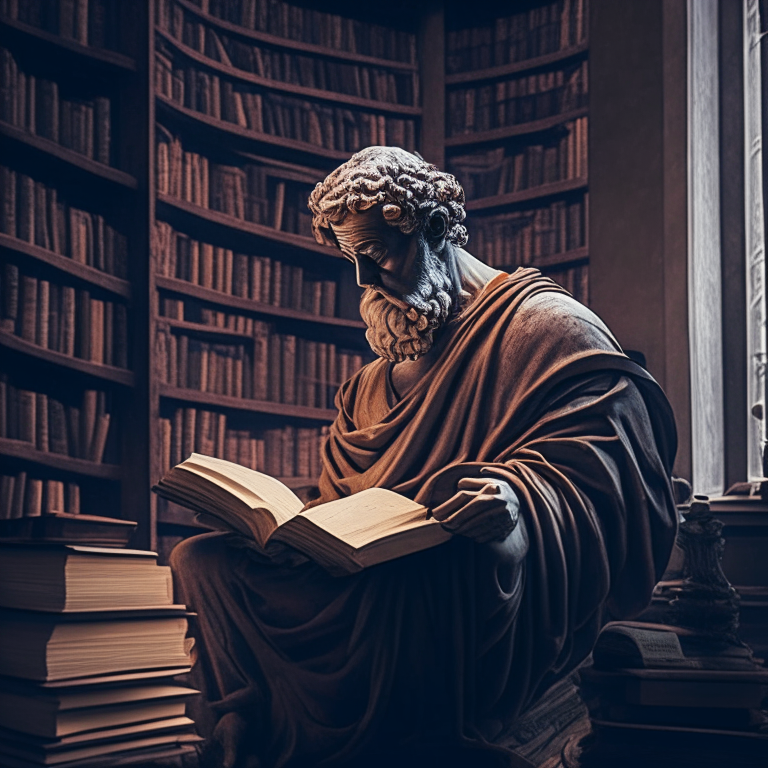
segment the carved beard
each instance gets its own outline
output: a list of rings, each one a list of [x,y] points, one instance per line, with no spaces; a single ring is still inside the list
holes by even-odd
[[[453,289],[448,272],[443,262],[426,248],[420,270],[421,278],[415,291],[399,300],[378,288],[369,287],[363,293],[360,304],[361,315],[367,326],[366,338],[372,350],[381,357],[396,363],[402,362],[407,359],[415,360],[424,355],[433,346],[435,334],[451,316],[454,303],[452,296]]]

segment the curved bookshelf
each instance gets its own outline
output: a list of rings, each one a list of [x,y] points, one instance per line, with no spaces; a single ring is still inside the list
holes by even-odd
[[[7,438],[0,438],[0,456],[19,459],[58,470],[84,476],[109,480],[119,480],[121,476],[121,469],[118,465],[101,464],[60,454],[38,450],[30,443],[24,441]]]
[[[131,58],[117,52],[81,44],[73,40],[67,39],[25,23],[0,16],[0,25],[23,35],[29,43],[54,47],[67,54],[75,55],[82,60],[100,66],[106,66],[113,70],[128,72],[136,72],[137,68],[135,61]]]
[[[579,177],[572,179],[563,180],[518,191],[484,198],[476,198],[466,202],[465,207],[467,211],[475,211],[511,205],[563,194],[587,188],[588,183],[586,178]]]
[[[347,61],[385,68],[413,71],[419,69],[416,63],[380,58],[356,53],[281,37],[272,34],[246,28],[221,19],[205,12],[198,6],[186,0],[174,0],[177,4],[198,17],[203,21],[228,33],[242,38],[259,42],[275,47],[295,50],[301,53],[321,56],[334,59]]]
[[[91,159],[86,156],[65,147],[49,139],[32,134],[24,130],[0,121],[0,137],[20,143],[33,150],[53,158],[71,168],[128,189],[134,190],[138,188],[137,180],[129,174],[112,167]]]
[[[160,112],[173,118],[187,126],[207,134],[214,140],[229,141],[233,138],[252,144],[265,144],[273,148],[281,148],[289,151],[301,153],[309,157],[337,161],[348,160],[352,152],[326,148],[306,142],[251,130],[204,114],[180,105],[161,95],[155,94],[156,102]]]
[[[0,248],[46,264],[59,271],[69,274],[81,281],[127,300],[131,298],[131,287],[129,282],[86,265],[74,261],[70,258],[11,236],[0,233]]]
[[[274,229],[268,226],[247,221],[191,203],[181,200],[173,196],[162,193],[157,193],[158,206],[163,218],[172,219],[182,217],[192,217],[216,224],[223,227],[252,235],[267,240],[307,251],[311,251],[335,259],[344,259],[339,251],[328,246],[324,246],[306,237],[292,233]]]
[[[359,107],[378,112],[389,112],[401,115],[420,116],[422,112],[421,107],[402,105],[392,102],[377,101],[338,92],[323,90],[260,76],[213,60],[181,42],[160,28],[156,28],[156,32],[183,55],[205,67],[228,77],[253,84],[269,89],[329,102]]]
[[[236,296],[193,284],[181,279],[159,276],[155,278],[157,289],[194,298],[209,303],[240,310],[250,313],[278,317],[315,324],[359,330],[363,330],[367,327],[363,321],[343,318],[322,316],[303,311],[264,304],[247,298]],[[174,327],[187,327],[201,331],[206,330],[212,333],[250,337],[244,334],[195,323],[189,323],[159,316],[158,321],[170,322]]]
[[[133,387],[135,380],[133,372],[112,366],[104,365],[84,360],[38,346],[5,331],[0,331],[0,346],[38,359],[47,363],[66,368],[97,378],[108,381],[128,387]]]
[[[331,422],[337,417],[337,411],[330,409],[326,409],[267,401],[260,401],[217,394],[160,384],[159,393],[161,398],[222,408],[235,411],[261,413],[308,420]]]
[[[451,86],[472,83],[501,78],[507,76],[544,68],[554,64],[561,63],[583,56],[588,52],[589,45],[585,42],[548,54],[517,62],[481,69],[450,74],[446,74],[445,79],[446,86]]]
[[[562,113],[538,120],[498,128],[487,131],[462,134],[445,138],[446,149],[457,147],[463,147],[496,141],[517,136],[538,133],[548,130],[556,126],[584,116],[588,115],[588,107],[581,108]]]

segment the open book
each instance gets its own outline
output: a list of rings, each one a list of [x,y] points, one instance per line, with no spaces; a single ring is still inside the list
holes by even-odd
[[[227,461],[193,453],[189,458],[169,471],[153,489],[158,495],[223,522],[226,526],[252,539],[267,552],[274,541],[288,544],[308,556],[333,573],[346,574],[443,543],[452,536],[437,521],[428,517],[426,507],[396,493],[382,488],[370,488],[352,496],[325,503],[303,512],[303,503],[291,490],[275,478]]]

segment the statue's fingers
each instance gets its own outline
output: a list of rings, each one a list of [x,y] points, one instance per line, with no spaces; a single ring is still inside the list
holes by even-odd
[[[440,521],[444,520],[453,514],[462,507],[465,506],[474,498],[475,494],[467,491],[460,491],[442,504],[432,509],[432,515],[435,519]]]
[[[444,527],[449,530],[456,532],[460,532],[476,518],[480,516],[486,515],[498,504],[498,500],[492,496],[485,496],[473,495],[469,501],[461,508],[448,518],[444,518],[445,522]]]
[[[486,478],[476,478],[471,477],[467,478],[462,478],[458,483],[458,488],[461,490],[472,490],[481,492],[498,493],[498,485],[493,481]]]

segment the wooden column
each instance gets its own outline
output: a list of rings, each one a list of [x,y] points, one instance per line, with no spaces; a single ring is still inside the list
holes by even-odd
[[[425,160],[434,164],[440,169],[444,171],[445,157],[444,141],[445,133],[445,32],[443,3],[434,0],[422,5],[422,14],[418,39],[419,61],[421,76],[421,88],[423,115],[421,130],[421,153]]]

